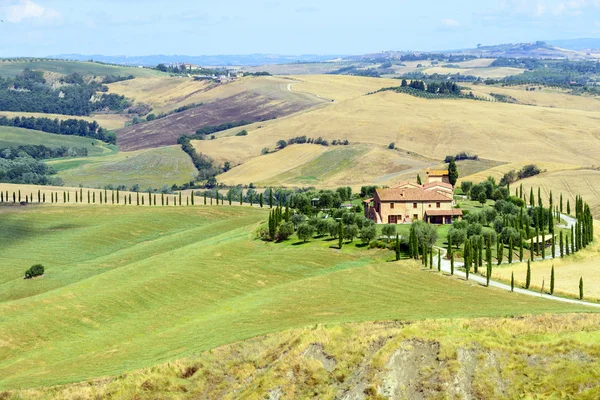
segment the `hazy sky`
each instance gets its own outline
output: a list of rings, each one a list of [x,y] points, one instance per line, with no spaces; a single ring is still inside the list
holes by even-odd
[[[486,44],[586,37],[600,37],[600,0],[471,0],[437,1],[379,0],[373,1],[333,0],[300,0],[294,1],[272,0],[201,0],[191,1],[169,0],[0,0],[0,56],[40,56],[67,53],[118,55],[176,54],[197,55],[268,53],[289,54],[361,54],[386,50],[435,50],[473,47],[479,43]]]

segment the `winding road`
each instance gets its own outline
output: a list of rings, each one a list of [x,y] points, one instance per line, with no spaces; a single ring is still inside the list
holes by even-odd
[[[541,293],[521,288],[515,287],[514,292],[520,294],[542,298],[550,300],[573,304],[588,306],[600,309],[600,304],[573,299],[555,296],[544,293]],[[441,268],[442,272],[451,273],[451,262],[445,258],[446,253],[446,249],[438,248],[442,253]],[[561,213],[561,218],[566,221],[566,225],[559,225],[563,228],[570,228],[576,224],[576,219]],[[510,291],[511,289],[510,285],[496,281],[490,280],[489,286]],[[482,276],[471,273],[469,275],[469,280],[479,283],[485,286],[486,284],[486,278]],[[464,263],[459,263],[455,262],[455,268],[454,275],[461,277],[466,279],[466,273],[457,269],[460,267],[464,267]],[[546,257],[546,259],[552,259],[551,255]],[[541,257],[534,260],[542,260]],[[503,262],[503,264],[507,264],[507,262]]]

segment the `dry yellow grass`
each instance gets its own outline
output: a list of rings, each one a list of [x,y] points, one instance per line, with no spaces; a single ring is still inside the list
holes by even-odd
[[[81,119],[89,122],[96,121],[105,129],[114,130],[121,128],[125,126],[125,122],[129,120],[127,116],[116,114],[95,114],[89,117],[85,116],[78,116],[54,114],[37,113],[27,112],[16,112],[0,111],[0,116],[5,116],[10,118],[19,117],[34,117],[38,118],[42,117],[46,118],[63,120],[70,119]]]
[[[337,101],[342,101],[352,99],[380,89],[386,87],[395,86],[399,86],[400,82],[394,79],[379,79],[363,77],[336,75],[309,75],[307,76],[291,76],[296,81],[292,83],[291,90],[295,92],[304,92],[316,95],[326,99]]]
[[[345,146],[323,146],[303,144],[289,146],[278,152],[254,158],[218,177],[218,181],[230,185],[243,184],[251,182],[261,186],[272,186],[281,185],[292,187],[312,186],[323,187],[350,186],[354,188],[372,184],[388,185],[409,179],[415,180],[418,173],[424,176],[426,167],[435,164],[428,160],[408,156],[398,151],[379,146],[361,144]]]
[[[600,300],[600,252],[599,235],[597,235],[596,241],[592,246],[564,259],[559,258],[531,263],[531,285],[534,290],[540,290],[543,284],[546,292],[549,291],[551,270],[553,264],[555,268],[555,293],[575,297],[579,297],[579,281],[582,276],[584,283],[584,297],[588,300]],[[494,268],[493,276],[509,282],[514,270],[516,284],[524,285],[526,279],[527,263],[519,263],[512,266],[504,266],[500,268]],[[595,227],[597,233],[600,228],[600,223],[596,222]]]
[[[534,159],[538,163],[591,165],[597,162],[600,151],[600,135],[596,130],[599,113],[576,110],[555,109],[469,100],[430,100],[389,92],[385,92],[334,103],[300,114],[248,126],[249,135],[245,137],[226,137],[211,141],[194,142],[197,149],[215,158],[228,159],[233,148],[239,150],[234,158],[241,160],[259,155],[264,147],[274,148],[276,141],[302,135],[313,137],[321,136],[326,139],[347,139],[352,143],[367,143],[385,146],[394,141],[397,147],[441,160],[447,155],[465,151],[477,154],[482,158],[504,162],[527,163]],[[216,137],[232,134],[226,132]]]
[[[600,112],[600,99],[596,97],[572,95],[556,89],[544,88],[540,91],[538,86],[535,91],[526,91],[524,86],[506,87],[502,87],[479,85],[463,85],[471,89],[474,94],[489,98],[491,93],[501,94],[512,97],[524,105],[531,105],[541,107],[572,109],[578,110]]]
[[[458,65],[462,68],[485,68],[489,67],[491,63],[496,60],[493,58],[477,58],[472,60],[460,62],[452,63]]]
[[[507,67],[472,68],[457,68],[435,67],[424,69],[422,73],[429,74],[454,74],[459,73],[463,75],[470,75],[483,78],[503,78],[507,76],[516,75],[523,73],[523,69]]]
[[[545,204],[548,204],[548,199],[550,191],[552,191],[554,204],[559,204],[559,198],[561,193],[563,195],[565,211],[567,199],[570,201],[571,211],[574,212],[575,200],[576,195],[582,196],[585,201],[590,204],[593,213],[596,218],[600,218],[600,170],[582,169],[577,170],[569,170],[546,173],[522,181],[524,187],[524,191],[528,196],[532,187],[536,196],[538,187],[541,188],[541,193]]]
[[[512,170],[518,171],[519,170],[526,165],[531,164],[535,164],[545,173],[549,173],[568,170],[574,170],[582,168],[578,165],[572,164],[557,164],[555,163],[537,162],[532,159],[530,162],[514,163],[505,164],[485,170],[469,175],[459,177],[459,183],[464,180],[476,183],[482,182],[491,176],[496,179],[496,183],[500,181],[504,174]]]

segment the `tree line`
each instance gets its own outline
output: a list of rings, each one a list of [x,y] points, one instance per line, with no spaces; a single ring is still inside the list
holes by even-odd
[[[6,159],[14,159],[18,157],[22,157],[25,154],[36,160],[70,157],[86,157],[88,154],[88,149],[84,147],[69,147],[65,146],[53,147],[49,147],[42,145],[22,145],[15,148],[0,148],[0,157]]]
[[[54,134],[72,135],[93,138],[111,144],[116,144],[117,140],[116,134],[101,127],[96,121],[90,122],[79,119],[70,119],[62,120],[43,117],[19,117],[9,118],[5,116],[0,116],[0,126],[16,127],[25,129],[36,130]]]

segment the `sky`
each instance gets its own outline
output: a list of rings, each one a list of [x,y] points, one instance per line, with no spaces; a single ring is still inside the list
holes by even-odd
[[[0,57],[25,56],[43,56],[63,54],[143,55],[162,54],[206,55],[241,54],[364,54],[387,50],[417,50],[426,51],[470,48],[480,44],[486,45],[588,37],[600,37],[600,0],[436,0],[420,1],[398,0],[359,1],[347,0],[212,0],[208,1],[154,0],[0,0]]]

